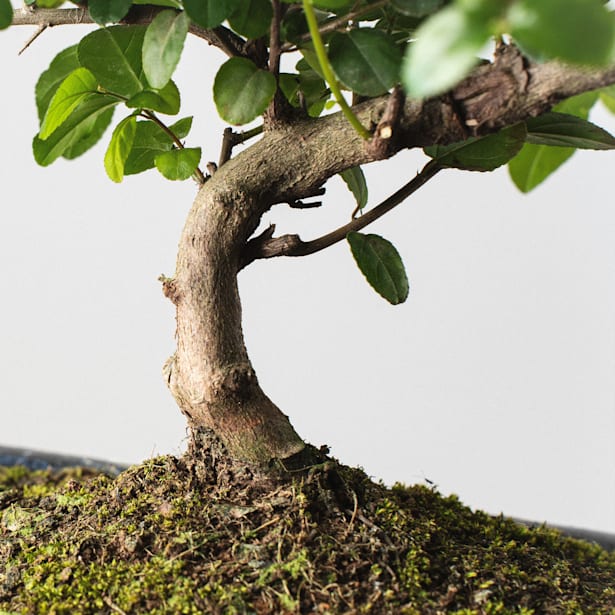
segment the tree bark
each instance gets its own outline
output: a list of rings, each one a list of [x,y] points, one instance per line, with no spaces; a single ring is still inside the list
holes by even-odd
[[[237,283],[238,261],[241,248],[259,221],[250,214],[255,208],[252,194],[225,189],[226,184],[212,179],[199,191],[181,237],[175,279],[165,281],[165,291],[177,306],[177,351],[167,364],[166,375],[170,389],[193,430],[204,428],[213,430],[234,457],[263,464],[274,458],[287,458],[301,451],[304,445],[286,417],[261,390],[245,347],[241,321],[241,306]]]
[[[288,420],[260,388],[244,344],[237,273],[251,258],[246,259],[245,249],[263,214],[276,204],[295,201],[316,194],[329,177],[351,167],[394,155],[400,149],[461,140],[471,135],[488,133],[542,112],[566,97],[615,82],[615,69],[590,72],[565,68],[556,64],[528,65],[515,48],[502,48],[493,64],[481,67],[447,96],[426,101],[405,101],[392,116],[388,97],[370,100],[355,108],[359,118],[376,136],[370,141],[363,140],[340,113],[317,119],[295,120],[268,130],[259,141],[223,165],[200,189],[181,236],[175,278],[164,280],[164,292],[177,306],[177,351],[167,363],[165,372],[170,390],[193,430],[210,429],[220,438],[232,456],[263,465],[273,458],[284,459],[300,453],[306,447]],[[381,130],[386,119],[387,130]]]

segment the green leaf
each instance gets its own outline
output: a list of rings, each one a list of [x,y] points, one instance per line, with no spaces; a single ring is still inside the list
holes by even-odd
[[[538,60],[557,59],[573,63],[591,65],[607,63],[611,58],[615,34],[615,22],[612,15],[604,3],[594,0],[518,0],[511,4],[507,16],[510,33],[525,53]]]
[[[60,85],[68,75],[80,66],[77,54],[77,44],[64,50],[57,54],[50,64],[49,68],[42,73],[37,82],[35,90],[35,96],[39,120],[42,122],[50,102]]]
[[[270,0],[242,0],[236,10],[229,16],[228,20],[233,30],[246,37],[252,39],[259,38],[268,33],[270,28],[273,12]]]
[[[509,162],[508,168],[511,178],[519,190],[523,192],[529,192],[541,183],[575,153],[576,149],[565,147],[556,147],[526,143],[517,156]],[[566,100],[554,107],[554,111],[574,115],[583,119],[587,119],[590,110],[598,98],[598,92],[588,92]]]
[[[118,183],[121,182],[124,176],[125,163],[132,148],[136,132],[136,116],[129,116],[123,120],[118,124],[113,132],[109,145],[104,158],[104,165],[109,178],[113,181]]]
[[[353,0],[313,0],[313,5],[317,8],[327,10],[335,11],[349,7],[353,2]]]
[[[103,26],[109,23],[117,23],[126,16],[132,4],[132,0],[88,0],[87,6],[91,17],[96,23]]]
[[[192,125],[193,117],[189,115],[188,117],[180,119],[169,127],[172,132],[180,139],[186,138],[191,129]]]
[[[136,94],[126,102],[127,107],[132,108],[138,108],[156,111],[169,115],[176,115],[180,109],[180,94],[176,85],[173,81],[169,81],[162,89],[157,91],[145,90]]]
[[[184,0],[183,3],[188,16],[196,23],[204,28],[213,28],[219,25],[233,13],[237,8],[242,0]]]
[[[132,4],[139,5],[150,5],[159,6],[178,9],[182,9],[182,4],[177,0],[133,0]]]
[[[361,167],[353,167],[340,173],[341,177],[354,196],[359,210],[362,210],[367,205],[368,197],[368,189],[364,174]]]
[[[95,124],[96,117],[102,113],[114,107],[119,101],[114,97],[97,93],[89,95],[57,129],[45,140],[35,137],[33,143],[33,151],[36,162],[42,166],[46,166],[50,164],[84,138],[84,130],[91,131]]]
[[[438,145],[425,148],[424,152],[442,166],[472,171],[491,171],[506,163],[519,153],[524,144],[526,136],[526,125],[522,122],[503,129],[497,133],[478,138],[473,137],[464,141],[447,145]]]
[[[96,92],[97,84],[95,77],[91,72],[84,68],[78,68],[67,76],[56,91],[49,105],[40,129],[39,136],[43,140],[49,137],[71,114],[89,95]]]
[[[535,118],[530,118],[526,123],[528,132],[527,137],[527,142],[539,145],[560,146],[574,147],[580,149],[607,150],[615,148],[615,138],[605,130],[588,121],[573,115],[554,112],[549,112]]]
[[[154,167],[156,156],[163,152],[171,150],[173,146],[173,138],[158,125],[151,120],[137,122],[136,131],[131,150],[125,163],[124,175],[136,174]],[[188,117],[180,120],[170,127],[171,131],[180,139],[185,138],[191,129],[192,118]]]
[[[0,29],[4,29],[10,26],[12,22],[13,14],[13,8],[10,0],[0,0]]]
[[[443,5],[445,0],[392,0],[391,5],[394,10],[404,15],[411,17],[423,17],[431,14],[438,10]]]
[[[109,92],[128,98],[133,96],[144,89],[147,84],[142,73],[142,48],[146,27],[138,25],[125,26],[121,25],[100,29],[89,34],[80,41],[78,48],[78,55],[81,65],[89,69],[96,77],[100,86]]]
[[[66,159],[71,160],[80,156],[90,149],[98,142],[109,126],[112,120],[114,112],[114,108],[112,107],[99,114],[94,115],[80,124],[78,128],[73,131],[72,136],[61,156]]]
[[[235,125],[246,124],[264,112],[275,93],[276,87],[275,77],[268,71],[258,68],[251,60],[235,57],[226,61],[220,68],[215,78],[213,89],[214,100],[219,114],[226,121]]]
[[[387,240],[375,234],[364,234],[352,232],[346,235],[353,255],[359,268],[366,278],[368,282],[381,296],[394,305],[404,302],[407,298],[409,293],[409,284],[403,263],[399,254],[393,245]]]
[[[309,70],[296,74],[280,73],[279,78],[279,86],[285,96],[292,106],[306,108],[308,113],[311,117],[318,117],[322,111],[326,102],[330,96],[330,92],[322,78],[315,71]]]
[[[540,184],[570,157],[574,154],[575,148],[541,146],[527,143],[516,157],[511,160],[508,165],[509,174],[514,183],[521,192],[527,193]]]
[[[196,170],[201,157],[201,148],[184,148],[182,149],[174,149],[160,154],[156,156],[155,161],[156,167],[164,177],[170,180],[184,180],[190,178]]]
[[[489,21],[483,18],[476,18],[474,14],[465,12],[459,4],[451,4],[426,20],[416,31],[416,40],[408,46],[402,67],[402,82],[409,95],[418,98],[424,98],[440,94],[454,86],[469,73],[478,61],[478,55],[490,36]]]
[[[147,28],[143,44],[143,69],[150,85],[157,89],[163,88],[169,81],[178,63],[182,53],[190,22],[185,12],[177,13],[171,10],[166,10],[159,13]]]
[[[36,0],[35,4],[37,8],[50,9],[54,9],[62,5],[65,0]]]
[[[600,90],[600,99],[603,104],[611,113],[615,113],[615,86],[609,86]]]
[[[353,91],[366,96],[375,96],[385,93],[398,82],[401,59],[401,51],[392,38],[382,31],[369,28],[354,29],[347,33],[335,33],[331,38],[329,46],[329,58],[332,66],[341,82]]]

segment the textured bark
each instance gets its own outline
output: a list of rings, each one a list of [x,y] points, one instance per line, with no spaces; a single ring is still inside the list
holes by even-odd
[[[345,169],[380,158],[393,156],[400,149],[459,140],[473,134],[484,134],[542,112],[568,96],[614,82],[615,69],[591,73],[551,64],[530,67],[514,48],[503,47],[493,64],[482,66],[449,95],[424,102],[407,100],[392,119],[387,97],[369,101],[356,108],[362,123],[389,139],[385,146],[364,141],[339,113],[315,120],[299,120],[268,130],[258,142],[222,166],[199,190],[181,238],[175,277],[164,281],[164,291],[177,306],[177,351],[165,366],[169,387],[195,433],[203,428],[215,431],[233,456],[263,464],[274,458],[289,458],[305,447],[285,416],[262,391],[250,362],[243,339],[237,273],[246,262],[245,247],[264,213],[277,203],[292,202],[317,193],[328,178]],[[274,240],[271,232],[264,235],[263,243]],[[383,116],[389,128],[381,131]]]

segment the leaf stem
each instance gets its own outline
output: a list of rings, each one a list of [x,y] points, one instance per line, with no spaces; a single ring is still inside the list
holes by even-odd
[[[173,141],[177,148],[184,149],[184,145],[174,132],[151,111],[147,110],[142,110],[140,115],[145,118],[152,121],[160,127]],[[205,176],[198,166],[194,172],[195,178],[199,184],[204,184],[206,180]]]
[[[323,75],[343,113],[355,130],[366,140],[371,137],[370,133],[361,123],[348,104],[343,96],[338,83],[328,59],[325,47],[320,34],[318,24],[311,0],[303,0],[303,6],[309,30]]]

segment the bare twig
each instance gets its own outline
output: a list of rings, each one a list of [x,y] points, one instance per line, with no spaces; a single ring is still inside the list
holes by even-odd
[[[233,147],[242,143],[262,133],[263,131],[263,126],[261,125],[249,130],[237,133],[230,127],[225,128],[223,134],[223,138],[218,165],[219,168],[228,161],[231,157]]]
[[[44,24],[40,24],[34,34],[28,38],[24,45],[17,54],[21,55],[50,25],[46,23],[42,23]]]
[[[225,164],[231,157],[232,153],[232,149],[234,145],[234,133],[231,127],[224,128],[222,145],[218,164],[218,168]]]
[[[274,238],[273,233],[275,229],[273,225],[260,235],[248,241],[242,256],[241,269],[255,260],[280,256],[304,256],[321,251],[343,240],[348,233],[358,231],[380,218],[402,202],[436,175],[443,167],[434,161],[430,161],[413,179],[392,195],[375,207],[359,217],[331,232],[316,239],[304,243],[298,235],[289,234]]]
[[[371,154],[377,159],[382,159],[387,158],[394,142],[395,134],[400,118],[405,98],[402,88],[398,85],[393,90],[389,97],[385,110],[374,132],[374,135],[368,145]]]
[[[271,21],[270,34],[269,57],[269,71],[277,78],[280,66],[280,26],[282,15],[280,0],[272,0],[273,16]]]
[[[60,25],[86,25],[94,23],[86,7],[60,9],[22,8],[14,10],[12,25],[33,25],[40,26],[44,25],[48,27]],[[237,56],[246,56],[245,40],[221,25],[212,29],[205,29],[195,24],[191,24],[189,31],[194,35],[217,47],[230,57]],[[149,24],[153,19],[165,7],[141,6],[134,6],[120,23],[125,24]]]

